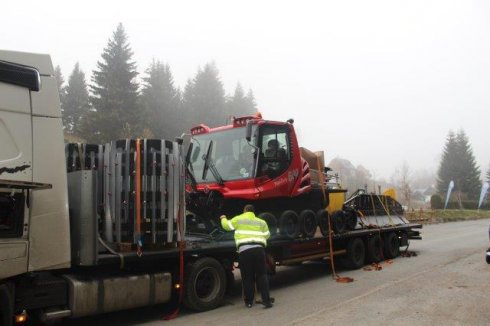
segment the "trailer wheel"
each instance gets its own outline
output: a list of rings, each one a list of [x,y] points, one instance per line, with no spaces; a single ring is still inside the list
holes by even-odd
[[[366,250],[364,242],[361,238],[354,238],[349,240],[346,250],[347,250],[344,260],[346,267],[350,269],[358,269],[364,266],[366,255],[365,257]]]
[[[227,284],[225,272],[223,267],[215,258],[205,257],[199,259],[193,263],[189,264],[186,275],[184,289],[184,305],[190,309],[197,311],[205,311],[213,309],[219,306],[222,302]]]
[[[394,232],[390,232],[385,236],[384,243],[384,254],[385,258],[391,259],[396,257],[399,256],[400,252],[400,245],[398,237],[396,233]]]
[[[277,220],[275,216],[271,213],[267,212],[263,212],[258,215],[258,218],[260,218],[264,220],[267,224],[271,235],[276,235],[277,233]]]
[[[304,210],[299,214],[299,219],[301,223],[301,231],[305,236],[310,238],[313,237],[316,231],[317,227],[317,221],[315,213],[311,210]]]
[[[323,236],[327,236],[329,227],[328,224],[328,215],[329,215],[328,211],[324,210],[325,209],[321,209],[319,210],[318,210],[316,215],[317,219],[317,222],[320,228],[320,230]]]
[[[343,233],[345,230],[346,226],[345,221],[346,217],[344,212],[340,210],[333,212],[331,219],[332,227],[332,229],[337,233]]]
[[[12,292],[7,284],[0,284],[0,319],[1,325],[9,326],[13,326],[14,303],[13,295]]]
[[[300,226],[299,223],[299,218],[297,213],[291,210],[285,210],[281,215],[279,221],[279,229],[281,234],[284,235],[294,238],[298,237],[299,233]]]
[[[369,262],[373,262],[377,263],[383,260],[383,251],[382,240],[380,236],[381,235],[376,234],[367,239],[367,258]]]

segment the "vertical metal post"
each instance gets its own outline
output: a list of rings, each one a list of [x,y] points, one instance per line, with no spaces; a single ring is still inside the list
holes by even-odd
[[[175,154],[175,145],[176,144],[172,143],[172,147],[169,152],[168,159],[169,163],[168,170],[168,180],[167,184],[168,200],[168,205],[167,228],[167,242],[169,243],[173,242],[173,224],[175,216],[175,198],[174,200],[175,194],[174,190],[175,176],[174,178],[176,161]]]
[[[109,242],[113,242],[112,227],[112,209],[111,205],[113,198],[114,193],[111,192],[112,178],[114,177],[111,173],[113,164],[112,157],[111,145],[109,142],[105,147],[103,163],[103,167],[104,185],[103,184],[104,197],[103,202],[104,200],[104,236],[105,240]]]
[[[119,244],[122,240],[121,227],[122,219],[122,215],[121,208],[123,204],[121,199],[121,195],[123,191],[123,186],[124,180],[122,168],[122,160],[123,152],[118,150],[116,146],[112,149],[116,152],[115,155],[116,162],[115,171],[115,182],[114,186],[115,192],[115,200],[114,204],[115,212],[116,234],[116,238]]]
[[[148,197],[147,199],[148,187],[148,180],[147,173],[148,175],[147,166],[147,159],[149,154],[148,147],[148,142],[146,138],[143,141],[143,150],[142,148],[141,154],[143,158],[143,168],[142,181],[143,203],[143,225],[147,226],[146,222],[148,217],[147,214],[147,210],[148,208],[147,203]],[[142,238],[145,235],[141,235]],[[142,229],[146,229],[146,227]]]
[[[166,214],[167,207],[167,200],[166,202],[167,194],[167,182],[168,170],[167,161],[168,153],[165,140],[161,140],[161,148],[160,163],[161,169],[159,181],[160,197],[160,218],[163,226],[166,219],[169,214]]]
[[[157,239],[157,232],[156,225],[157,217],[156,210],[157,212],[156,201],[157,190],[156,181],[156,171],[157,159],[156,150],[152,148],[151,155],[151,184],[152,202],[152,206],[151,204],[152,210],[151,225],[152,239],[152,243],[156,245]]]

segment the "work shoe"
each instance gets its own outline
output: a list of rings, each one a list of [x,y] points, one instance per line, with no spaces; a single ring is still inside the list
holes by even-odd
[[[271,308],[273,307],[273,303],[269,301],[270,302],[267,302],[263,303],[265,309]]]
[[[262,304],[262,300],[260,299],[258,299],[254,301],[256,302],[254,303],[258,304]],[[275,298],[274,297],[270,297],[270,299],[269,299],[271,303],[274,303],[275,302]]]

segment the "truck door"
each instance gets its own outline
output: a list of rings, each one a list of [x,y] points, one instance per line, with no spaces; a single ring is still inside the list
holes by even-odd
[[[32,127],[30,89],[26,84],[25,74],[35,75],[36,73],[33,69],[20,66],[3,61],[0,52],[0,181],[5,180],[27,182],[32,182]],[[26,191],[9,189],[0,182],[0,279],[19,274],[27,271],[28,234],[23,225],[28,222],[28,210],[25,204]]]
[[[269,197],[288,196],[293,184],[288,176],[286,172],[291,165],[292,158],[291,151],[290,131],[288,126],[265,125],[261,126],[259,142],[260,152],[258,175],[264,177],[272,179],[261,188],[262,193],[265,198]]]

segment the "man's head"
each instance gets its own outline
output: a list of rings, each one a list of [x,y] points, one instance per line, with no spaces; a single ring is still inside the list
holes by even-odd
[[[247,204],[246,206],[245,204],[244,211],[245,212],[255,212],[255,209],[253,205],[249,204]]]
[[[268,147],[272,149],[277,149],[279,146],[279,144],[277,140],[276,139],[272,139],[268,141]]]

